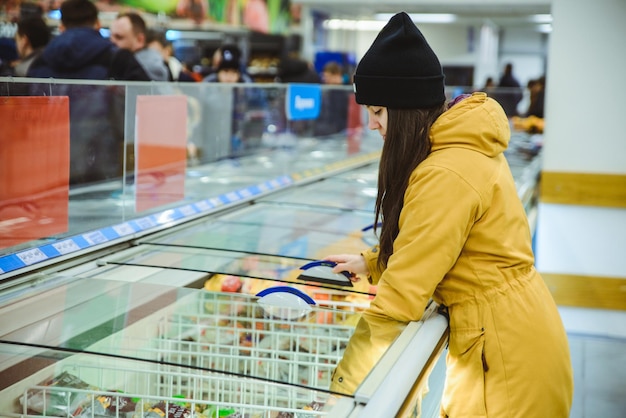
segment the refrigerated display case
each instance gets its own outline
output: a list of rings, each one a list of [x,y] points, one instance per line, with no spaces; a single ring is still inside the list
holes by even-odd
[[[124,416],[149,416],[150,409],[170,410],[167,416],[335,416],[350,416],[362,403],[351,397],[329,392],[327,388],[332,371],[353,330],[356,312],[311,306],[296,318],[284,319],[269,315],[253,295],[213,292],[136,282],[132,283],[102,279],[89,282],[72,280],[2,308],[2,315],[20,318],[25,322],[16,327],[4,326],[0,347],[3,361],[0,409],[2,416],[68,416],[79,417]],[[398,328],[396,353],[385,362],[381,359],[382,370],[372,379],[377,388],[391,371],[394,379],[410,385],[419,369],[407,374],[405,362],[402,370],[393,370],[396,356],[410,345],[429,346],[428,338],[418,336],[432,326],[426,321]],[[20,315],[43,304],[50,315],[29,324],[28,316]],[[431,314],[435,327],[440,333],[446,328],[445,320]]]
[[[69,231],[58,236],[37,239],[0,258],[12,268],[0,280],[0,347],[0,416],[166,416],[358,417],[382,416],[392,411],[400,416],[435,416],[443,382],[447,322],[431,303],[422,321],[397,325],[371,373],[352,396],[328,392],[330,376],[357,322],[377,290],[364,280],[347,287],[302,279],[302,266],[336,252],[359,252],[376,242],[372,230],[380,139],[366,135],[356,141],[341,134],[333,138],[299,137],[290,131],[268,133],[261,146],[243,155],[227,155],[230,136],[215,137],[215,159],[189,165],[185,172],[184,200],[145,211],[137,211],[132,172],[106,182],[72,187],[69,192]],[[522,199],[531,199],[538,175],[538,157],[511,155],[510,161]],[[280,291],[284,286],[294,290],[297,306],[264,304],[264,291]],[[153,94],[166,94],[170,90],[130,84],[126,101],[149,88]],[[206,101],[195,85],[176,91],[188,95],[191,104]],[[125,124],[128,137],[132,139],[134,113],[128,105]],[[211,121],[232,113],[221,108]],[[51,246],[60,253],[51,256]],[[194,131],[190,139],[203,135]]]

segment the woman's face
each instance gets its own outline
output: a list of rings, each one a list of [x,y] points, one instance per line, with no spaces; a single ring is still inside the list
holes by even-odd
[[[369,130],[377,130],[380,134],[384,141],[386,137],[388,115],[386,107],[378,106],[366,106],[369,118],[368,125]]]

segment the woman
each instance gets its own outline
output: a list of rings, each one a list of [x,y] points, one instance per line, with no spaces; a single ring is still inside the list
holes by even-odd
[[[450,330],[446,383],[441,410],[443,417],[568,417],[572,399],[573,381],[567,337],[554,301],[534,266],[528,221],[503,152],[508,144],[510,133],[507,117],[501,107],[484,93],[463,96],[445,106],[443,74],[439,61],[420,32],[404,12],[394,16],[381,31],[357,67],[354,79],[356,100],[367,107],[370,129],[378,130],[384,141],[379,171],[379,188],[376,206],[376,220],[381,222],[379,245],[359,255],[333,255],[326,258],[338,263],[333,271],[364,275],[377,286],[377,294],[363,316],[333,376],[331,390],[341,393],[352,393],[373,365],[381,350],[378,343],[391,340],[398,324],[419,320],[430,298],[448,309]]]

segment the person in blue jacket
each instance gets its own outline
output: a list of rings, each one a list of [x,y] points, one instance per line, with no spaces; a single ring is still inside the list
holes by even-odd
[[[33,83],[30,95],[54,95],[69,96],[70,102],[70,179],[71,184],[91,183],[122,175],[124,131],[124,88],[108,86],[83,84],[79,85],[56,82],[52,87],[49,83]],[[130,51],[118,48],[100,34],[100,25],[96,5],[88,0],[66,0],[61,5],[60,34],[50,41],[41,54],[30,66],[26,76],[39,78],[149,81],[149,77]]]

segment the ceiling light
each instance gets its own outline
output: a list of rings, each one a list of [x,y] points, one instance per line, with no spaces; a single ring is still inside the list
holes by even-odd
[[[358,20],[336,19],[330,19],[323,22],[323,28],[331,30],[345,30],[374,31],[378,31],[384,27],[385,22],[374,20]]]
[[[457,15],[453,14],[439,13],[423,13],[421,14],[409,14],[410,18],[417,23],[451,23],[457,21]],[[382,13],[380,14],[376,14],[376,19],[386,21],[390,20],[393,14],[388,14]]]
[[[551,33],[552,31],[552,25],[548,23],[544,24],[538,24],[536,28],[538,32],[543,33]]]
[[[552,23],[553,19],[551,14],[537,14],[529,16],[529,20],[532,22],[537,23],[543,23],[541,24],[548,23]]]

